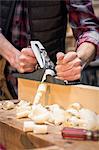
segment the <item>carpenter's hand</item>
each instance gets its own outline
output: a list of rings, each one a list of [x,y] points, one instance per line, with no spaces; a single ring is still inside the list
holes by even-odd
[[[32,48],[23,48],[20,53],[16,59],[16,64],[17,62],[16,68],[19,72],[23,73],[26,72],[30,72],[34,71],[37,64],[37,62],[36,58],[31,49]]]
[[[56,68],[55,68],[57,73],[57,77],[58,79],[71,81],[75,80],[80,79],[81,75],[81,67],[82,69],[81,65],[81,61],[78,57],[76,52],[69,52],[66,54],[65,54],[61,52],[57,53],[57,63]]]

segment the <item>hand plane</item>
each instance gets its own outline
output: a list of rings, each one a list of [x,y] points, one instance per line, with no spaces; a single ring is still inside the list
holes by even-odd
[[[47,81],[45,82],[53,83],[57,84],[66,85],[78,84],[80,82],[76,81],[70,82],[57,79],[56,77],[55,79],[56,74],[55,70],[55,66],[54,64],[50,59],[47,54],[46,50],[42,44],[38,41],[31,41],[30,44],[31,44],[31,48],[36,57],[38,64],[39,67],[38,68],[36,71],[29,73],[15,73],[15,76],[18,77],[27,79],[34,80],[42,82]]]

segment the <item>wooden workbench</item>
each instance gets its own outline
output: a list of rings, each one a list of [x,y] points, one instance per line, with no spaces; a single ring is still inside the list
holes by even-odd
[[[1,144],[7,148],[7,150],[21,150],[25,149],[26,150],[30,149],[47,150],[84,150],[99,150],[99,142],[89,141],[82,141],[64,140],[62,138],[59,129],[53,127],[49,127],[49,134],[41,135],[34,134],[31,132],[26,132],[28,133],[23,132],[23,125],[24,119],[16,119],[15,114],[15,110],[13,109],[14,110],[10,110],[4,111],[6,110],[0,110],[0,144]]]

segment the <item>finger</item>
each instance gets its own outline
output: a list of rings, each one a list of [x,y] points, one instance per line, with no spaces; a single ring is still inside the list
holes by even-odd
[[[65,54],[63,61],[63,64],[65,64],[73,60],[77,57],[77,53],[75,52],[67,52],[69,53]]]
[[[37,61],[33,58],[29,56],[29,58],[27,55],[27,57],[23,55],[21,55],[19,59],[19,66],[22,70],[23,69],[24,72],[27,71],[28,68],[31,68],[32,69],[33,68],[37,65]],[[30,69],[29,69],[29,70],[30,70]]]
[[[62,79],[70,81],[72,81],[76,79],[79,79],[81,75],[81,66],[76,67],[75,69],[73,69],[66,71],[57,73],[57,76]]]
[[[33,72],[35,69],[35,67],[30,68],[32,67],[28,68],[26,68],[25,67],[24,72]]]
[[[62,64],[62,61],[65,55],[64,53],[60,52],[58,52],[56,56],[57,58],[57,64]]]
[[[17,70],[19,73],[24,73],[24,69],[20,67],[18,67]]]
[[[66,65],[61,64],[57,64],[59,65],[56,65],[55,69],[57,73],[58,72],[64,72],[66,69]]]
[[[81,78],[81,74],[78,74],[73,77],[69,77],[65,78],[56,76],[57,79],[67,81],[72,81],[79,80]]]
[[[58,71],[57,76],[61,77],[65,77],[63,78],[70,76],[75,76],[75,74],[77,74],[81,73],[81,66],[78,66],[78,67],[71,69],[68,70],[63,72],[59,72]]]
[[[23,48],[21,51],[21,53],[28,56],[35,57],[35,55],[32,50],[31,48]]]
[[[55,78],[57,79],[64,80],[64,78],[62,77],[56,76]]]
[[[81,61],[78,57],[76,58],[72,61],[65,64],[58,65],[57,64],[55,68],[56,72],[63,72],[71,69],[75,67],[81,66]]]
[[[64,53],[60,52],[58,52],[57,55],[56,55],[58,60],[60,60],[64,58]]]
[[[21,66],[18,66],[24,69],[29,68],[33,68],[37,65],[35,64],[27,64],[22,63],[18,64]]]
[[[19,63],[20,65],[27,64],[33,64],[31,65],[35,64],[33,65],[37,64],[37,60],[33,57],[27,56],[23,54],[21,55],[20,55],[19,59]]]
[[[64,71],[72,69],[79,66],[82,66],[82,64],[81,60],[77,57],[72,60],[62,65],[61,66],[60,70]]]
[[[17,71],[21,73],[28,72],[33,72],[35,69],[35,67],[32,67],[24,68],[20,66],[17,70]]]

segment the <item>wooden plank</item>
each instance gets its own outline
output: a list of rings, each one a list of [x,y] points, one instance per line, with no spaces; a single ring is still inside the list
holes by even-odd
[[[71,103],[76,102],[80,102],[84,107],[89,108],[94,111],[98,113],[99,113],[99,89],[98,87],[94,87],[82,85],[66,86],[53,84],[47,83],[46,82],[47,86],[47,92],[44,100],[43,98],[41,101],[42,104],[51,104],[56,103],[65,108]],[[28,101],[32,101],[33,103],[33,98],[34,98],[37,88],[40,82],[35,81],[31,80],[22,79],[18,79],[18,95],[19,99],[23,99]]]
[[[8,150],[20,150],[27,149],[25,150],[32,149],[36,149],[51,150],[57,150],[55,149],[64,150],[62,149],[67,150],[87,150],[98,150],[99,148],[99,142],[87,141],[80,141],[66,140],[62,139],[62,137],[59,128],[57,127],[53,128],[51,127],[50,126],[49,131],[51,133],[43,135],[37,134],[33,134],[32,132],[24,133],[22,129],[24,120],[27,120],[25,119],[16,119],[15,116],[15,110],[11,110],[7,111],[3,110],[0,110],[0,143],[4,145],[7,149]]]

